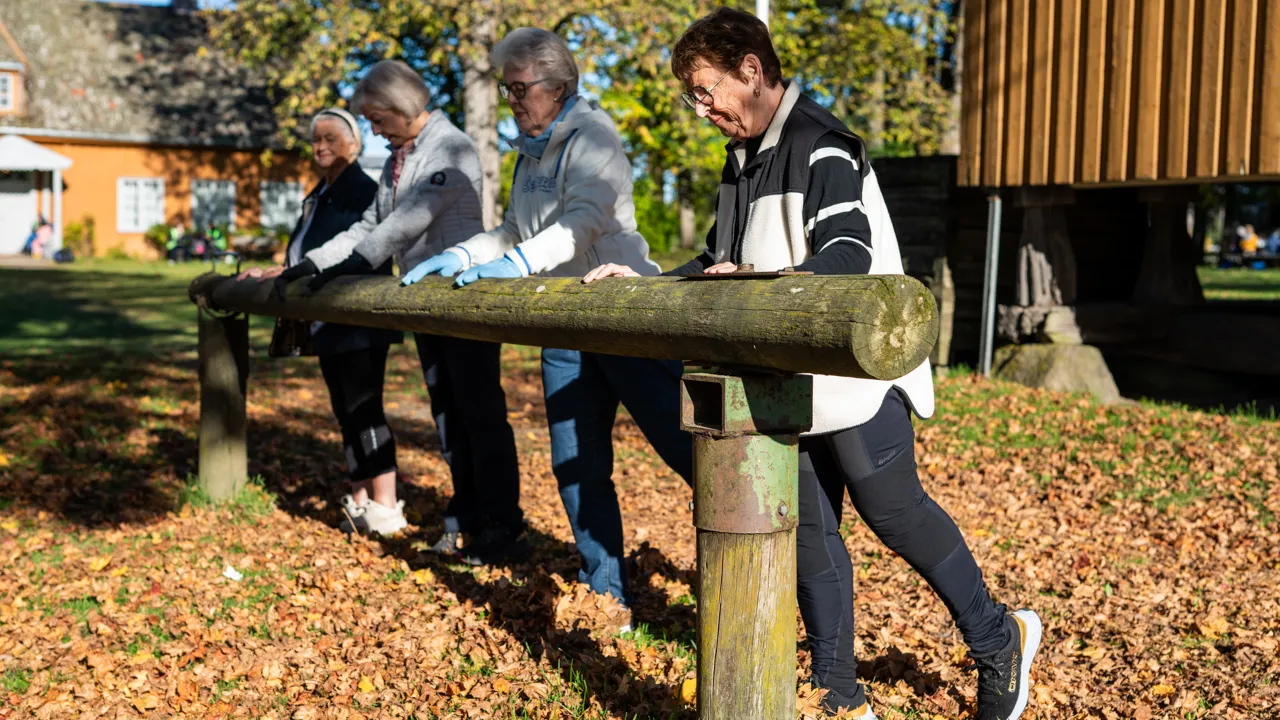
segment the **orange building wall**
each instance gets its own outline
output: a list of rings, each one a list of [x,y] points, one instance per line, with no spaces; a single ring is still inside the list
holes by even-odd
[[[74,164],[64,172],[63,224],[82,223],[91,216],[95,223],[94,251],[99,257],[114,247],[136,257],[156,257],[157,253],[146,244],[142,233],[117,233],[117,179],[123,177],[163,178],[165,182],[165,213],[167,223],[189,225],[191,216],[191,180],[234,180],[236,184],[236,225],[238,232],[259,226],[260,181],[302,182],[305,192],[316,179],[309,162],[296,153],[274,151],[265,166],[261,151],[217,148],[196,149],[29,137],[33,141],[70,159]]]

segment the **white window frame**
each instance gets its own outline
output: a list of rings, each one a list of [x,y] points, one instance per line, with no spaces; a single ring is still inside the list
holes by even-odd
[[[166,223],[165,206],[165,182],[163,178],[145,177],[117,177],[117,233],[144,233],[154,225]]]
[[[16,76],[9,72],[0,72],[0,112],[12,112],[16,110],[17,106],[17,89]]]
[[[279,228],[291,229],[296,223],[301,213],[302,201],[304,197],[303,185],[299,182],[269,181],[260,181],[260,213],[259,224],[263,229],[272,230]]]
[[[191,217],[193,229],[203,229],[207,228],[210,218],[206,217],[199,206],[200,200],[206,188],[212,189],[214,199],[219,195],[224,196],[229,202],[224,215],[220,217],[215,216],[211,218],[215,225],[225,225],[230,231],[235,229],[237,190],[235,181],[228,180],[193,179],[191,183]]]

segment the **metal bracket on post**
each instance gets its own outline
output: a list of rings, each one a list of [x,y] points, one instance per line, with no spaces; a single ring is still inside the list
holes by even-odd
[[[682,427],[694,434],[694,520],[698,537],[698,711],[700,720],[752,718],[787,720],[795,717],[795,645],[796,583],[795,530],[798,520],[798,435],[812,426],[812,377],[755,370],[719,370],[686,372],[682,382]]]
[[[995,334],[997,286],[1002,215],[1002,201],[998,190],[993,190],[988,197],[988,218],[984,272],[979,360],[980,370],[985,377],[990,377]]]

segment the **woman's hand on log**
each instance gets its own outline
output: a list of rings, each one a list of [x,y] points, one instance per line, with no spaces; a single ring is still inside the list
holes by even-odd
[[[423,261],[406,273],[400,282],[402,286],[412,285],[428,275],[440,275],[446,277],[452,277],[456,275],[462,270],[463,262],[456,254],[445,252]]]
[[[285,266],[276,266],[269,268],[251,268],[239,274],[236,278],[238,282],[247,279],[253,279],[258,280],[275,278],[285,271]]]
[[[524,277],[520,270],[512,260],[504,257],[488,263],[474,267],[458,275],[455,280],[455,287],[463,287],[481,278],[499,278],[508,279]]]
[[[639,277],[638,273],[634,271],[631,267],[624,265],[610,263],[599,266],[588,273],[582,280],[583,283],[589,283],[607,277]]]
[[[738,268],[737,264],[730,262],[722,262],[707,268],[704,272],[704,274],[727,274],[737,272]]]

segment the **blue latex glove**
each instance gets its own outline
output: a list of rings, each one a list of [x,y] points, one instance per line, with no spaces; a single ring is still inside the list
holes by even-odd
[[[455,280],[456,287],[462,287],[483,278],[519,278],[523,275],[513,261],[505,257],[498,260],[474,267],[458,275]]]
[[[402,286],[412,285],[428,275],[436,274],[447,277],[454,277],[462,268],[463,261],[455,254],[446,252],[437,255],[421,262],[403,276],[401,282]]]

